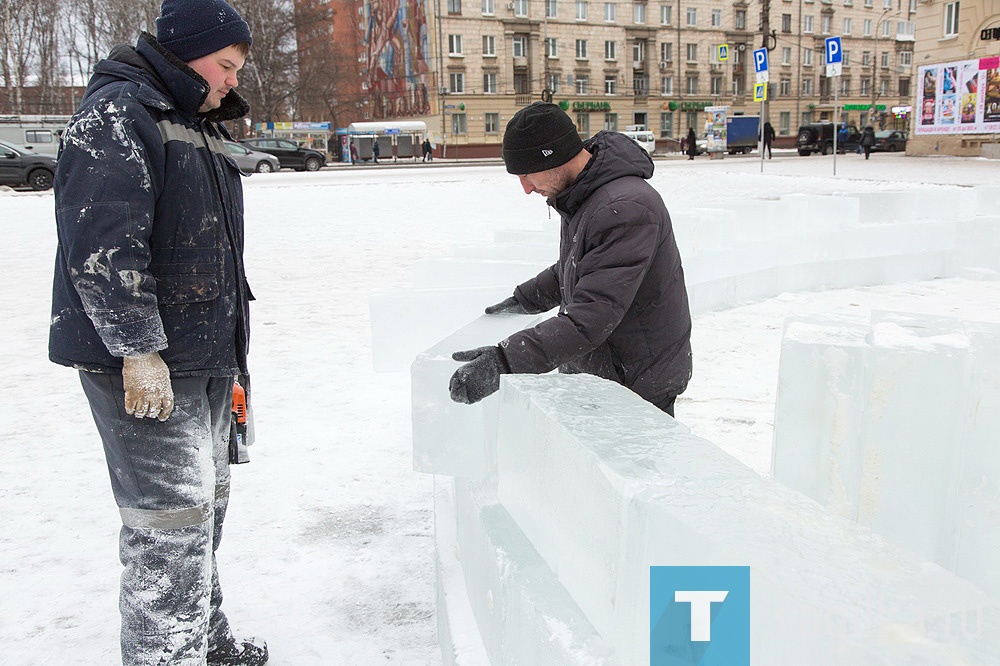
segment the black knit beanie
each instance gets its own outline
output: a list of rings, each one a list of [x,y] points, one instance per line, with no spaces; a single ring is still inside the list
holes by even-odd
[[[573,121],[557,104],[536,102],[516,112],[507,124],[503,140],[502,154],[508,173],[518,175],[532,174],[561,166],[567,163],[583,150],[583,145]]]
[[[163,0],[159,17],[156,21],[157,27],[157,41],[184,62],[189,62],[241,42],[252,43],[251,31],[245,20],[228,4],[222,0]]]

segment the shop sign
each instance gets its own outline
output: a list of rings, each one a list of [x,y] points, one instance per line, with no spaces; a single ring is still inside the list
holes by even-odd
[[[595,102],[593,101],[573,101],[571,107],[573,111],[582,112],[596,111],[605,112],[611,111],[611,103],[606,101]]]

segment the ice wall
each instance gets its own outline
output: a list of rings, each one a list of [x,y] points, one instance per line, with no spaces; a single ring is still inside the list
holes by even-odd
[[[786,322],[781,355],[775,419],[772,473],[775,479],[812,497],[832,513],[851,518],[900,545],[955,572],[1000,598],[1000,575],[995,556],[1000,546],[1000,383],[1000,326],[908,313],[875,312],[870,319],[796,319]]]

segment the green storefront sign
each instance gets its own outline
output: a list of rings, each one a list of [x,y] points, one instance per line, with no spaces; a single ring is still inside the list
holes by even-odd
[[[598,102],[590,101],[575,101],[571,103],[566,100],[561,100],[558,105],[564,110],[571,110],[575,112],[610,112],[612,109],[610,102],[602,101]]]
[[[871,108],[871,104],[846,104],[842,106],[842,110],[849,111],[853,110],[860,111],[866,111]],[[885,111],[887,107],[883,104],[876,105],[876,109],[880,111]]]

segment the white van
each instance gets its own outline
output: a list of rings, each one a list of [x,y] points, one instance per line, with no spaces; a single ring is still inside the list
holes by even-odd
[[[647,151],[647,153],[652,154],[655,149],[655,137],[652,131],[646,130],[627,130],[620,133],[622,133],[632,139]]]
[[[23,116],[0,116],[0,139],[23,146],[39,153],[55,156],[58,152],[60,135],[70,120],[71,116],[37,116],[25,115]]]

